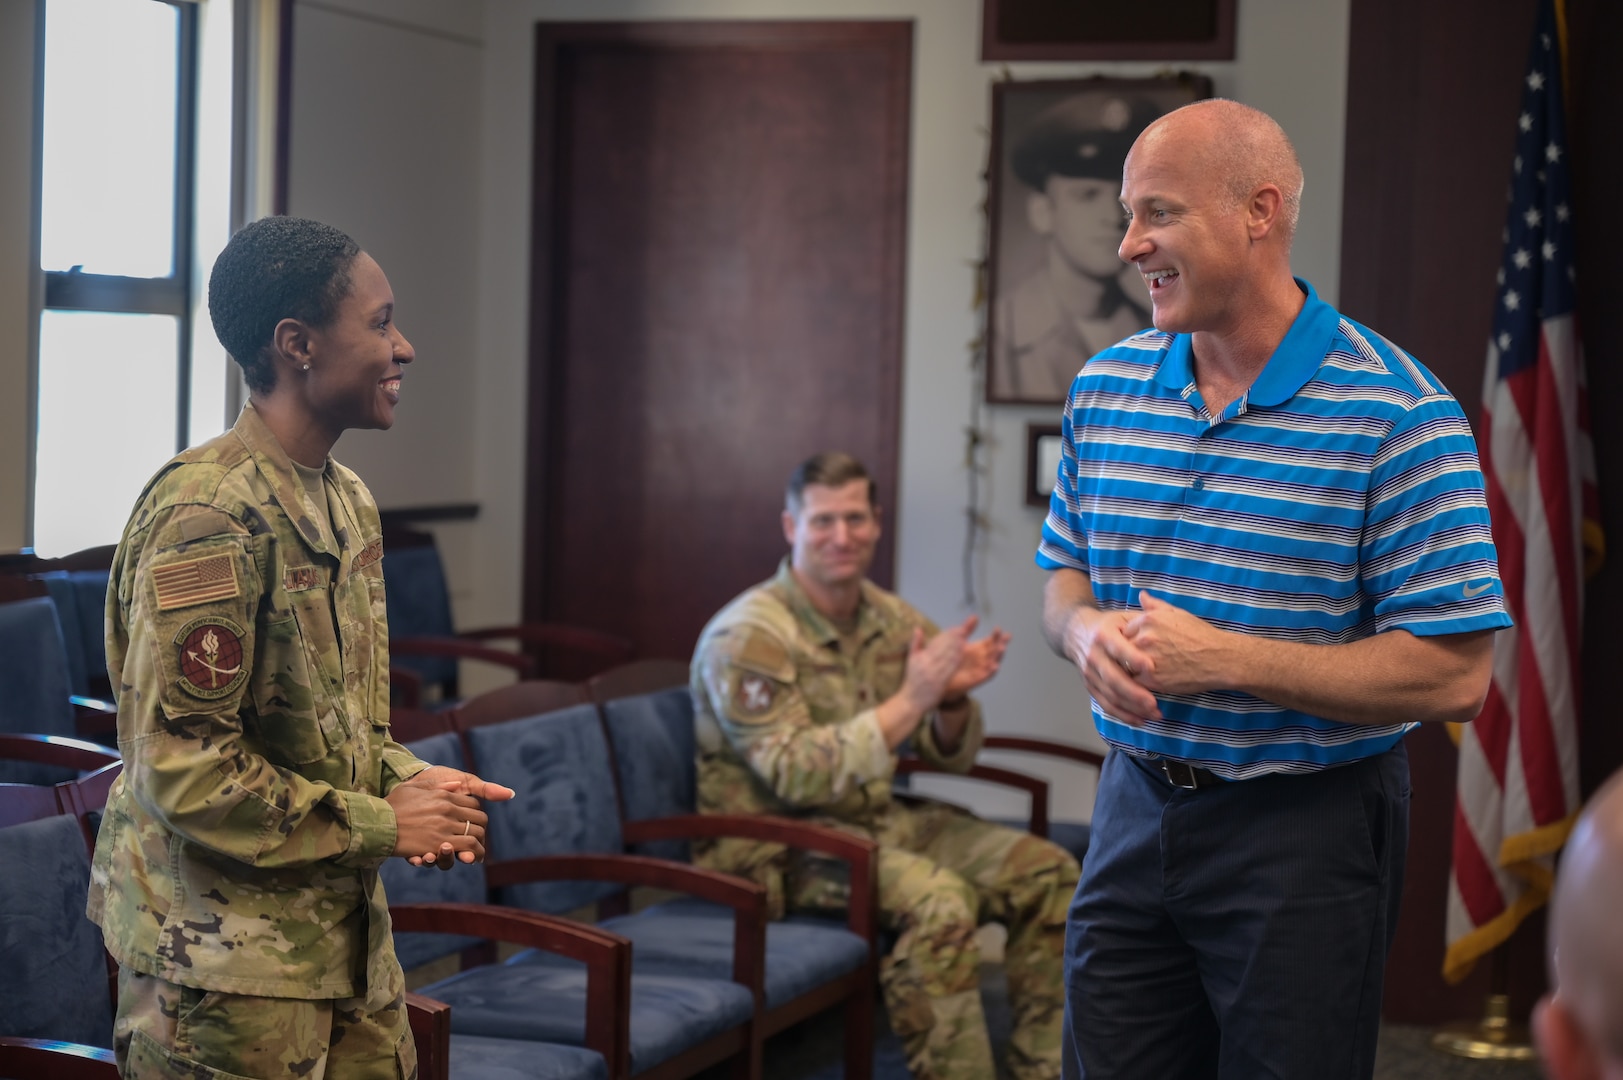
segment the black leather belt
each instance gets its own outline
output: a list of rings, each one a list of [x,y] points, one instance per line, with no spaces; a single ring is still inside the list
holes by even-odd
[[[1147,764],[1153,769],[1159,770],[1173,787],[1191,790],[1230,782],[1227,779],[1209,770],[1181,761],[1163,758],[1147,759]]]

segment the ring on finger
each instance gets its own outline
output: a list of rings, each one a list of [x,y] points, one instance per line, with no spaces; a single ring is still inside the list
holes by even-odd
[[[465,820],[465,825],[463,835],[466,836],[470,834],[471,830],[471,819]]]

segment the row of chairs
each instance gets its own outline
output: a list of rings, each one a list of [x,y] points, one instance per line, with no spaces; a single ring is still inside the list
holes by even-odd
[[[763,1039],[827,1007],[845,1006],[847,1076],[866,1076],[871,1068],[874,975],[878,928],[873,844],[805,823],[696,815],[692,715],[684,664],[654,661],[620,667],[581,684],[527,681],[479,696],[450,711],[397,710],[394,734],[427,760],[471,769],[521,792],[515,802],[491,807],[490,863],[441,875],[392,860],[385,868],[402,958],[409,966],[454,953],[466,970],[425,990],[448,1000],[413,999],[426,1076],[481,1075],[503,1061],[519,1075],[682,1077],[730,1057],[735,1075],[758,1076]],[[767,925],[761,887],[689,866],[687,841],[705,835],[774,840],[848,860],[854,899],[845,922],[798,917]],[[1004,770],[980,767],[981,778],[1012,784],[1033,795],[1032,830],[1045,827],[1046,785]],[[626,914],[623,889],[633,885],[686,892],[689,898]],[[528,949],[526,963],[491,965],[493,950],[478,939],[504,940]],[[78,745],[76,758],[49,764],[84,769],[108,750]],[[561,917],[593,903],[606,918],[594,925]],[[1031,740],[1007,740],[1013,749],[1039,749]],[[557,1026],[555,1017],[581,1017]]]
[[[836,831],[780,819],[698,815],[692,704],[684,663],[651,659],[613,669],[578,685],[530,680],[482,694],[447,712],[397,711],[392,721],[395,734],[424,759],[462,766],[520,792],[512,803],[492,806],[484,887],[490,900],[556,915],[596,903],[599,927],[632,942],[632,1075],[686,1076],[727,1045],[699,1038],[708,1028],[693,1015],[680,1018],[693,1047],[653,1046],[663,1028],[638,999],[656,992],[659,978],[700,973],[715,983],[730,977],[742,987],[758,951],[760,1008],[749,1034],[752,1059],[761,1040],[827,1007],[845,1006],[847,1077],[867,1076],[872,1066],[873,965],[881,947],[874,894],[873,845]],[[798,915],[767,925],[759,946],[754,942],[754,913],[724,896],[738,885],[709,895],[695,885],[687,841],[702,836],[747,836],[838,855],[837,846],[850,849],[853,900],[845,922]],[[504,1002],[550,1000],[549,964],[537,970],[492,971],[482,966],[422,990],[452,1005],[453,1031],[542,1037],[550,1033]],[[1019,824],[1041,833],[1050,830],[1047,783],[1004,768],[977,766],[971,777],[1018,788],[1032,796],[1031,818]],[[616,889],[630,882],[689,892],[691,897],[625,915]],[[1001,737],[990,741],[995,749],[1048,754],[1096,769],[1101,759],[1090,752],[1041,740]],[[407,877],[395,866],[387,884],[396,899],[418,883],[437,890],[434,899],[469,899],[454,879]],[[439,942],[427,954],[408,941],[401,946],[403,960],[411,965],[455,950],[457,942]],[[1055,838],[1065,837],[1085,850],[1086,825],[1054,830]],[[713,1001],[703,1018],[713,1025],[726,1010]],[[561,888],[559,875],[578,874],[588,882]],[[903,760],[906,775],[930,770],[922,762]],[[549,830],[529,827],[544,820],[562,823]]]
[[[466,1037],[519,1040],[510,1050],[527,1058],[555,1057],[553,1076],[592,1075],[569,1051],[585,1045],[603,1056],[609,1076],[680,1078],[725,1061],[734,1076],[759,1077],[764,1039],[815,1013],[841,1006],[846,1026],[846,1076],[871,1074],[878,924],[875,844],[833,830],[790,820],[697,814],[692,714],[682,665],[645,660],[577,684],[529,681],[487,692],[445,712],[396,713],[394,734],[423,759],[469,769],[519,792],[512,802],[488,805],[487,863],[441,875],[391,863],[385,872],[402,963],[409,968],[455,954],[464,969],[419,991],[450,1006],[453,1063],[470,1053],[492,1053],[489,1044],[464,1045]],[[596,907],[591,929],[611,934],[629,946],[628,1013],[609,1015],[627,1033],[623,1047],[592,1042],[591,966],[583,971],[556,956],[532,950],[499,965],[467,938],[423,940],[404,931],[422,929],[412,903],[421,898],[443,903],[488,901],[559,917]],[[691,865],[688,843],[703,836],[730,836],[783,843],[847,862],[854,899],[844,919],[798,917],[767,923],[767,895],[760,885]],[[630,913],[625,891],[631,886],[684,896]]]

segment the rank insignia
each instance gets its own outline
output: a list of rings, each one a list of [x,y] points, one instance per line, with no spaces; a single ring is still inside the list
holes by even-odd
[[[181,689],[192,696],[207,700],[218,699],[231,693],[241,686],[246,677],[243,649],[245,634],[241,627],[229,620],[213,616],[193,620],[181,628],[174,640],[177,650],[177,682]]]

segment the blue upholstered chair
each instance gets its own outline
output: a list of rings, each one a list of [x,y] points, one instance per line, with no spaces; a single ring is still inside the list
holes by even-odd
[[[685,865],[624,854],[609,753],[594,705],[582,704],[549,713],[463,729],[474,772],[518,792],[513,801],[489,805],[486,876],[503,906],[550,915],[570,914],[636,885],[687,892],[725,907],[733,952],[727,969],[697,974],[678,965],[644,964],[633,945],[630,954],[627,1075],[655,1078],[686,1077],[729,1058],[736,1076],[759,1076],[760,955],[763,947],[765,892],[758,885]],[[528,950],[498,968],[477,967],[420,989],[423,994],[450,1005],[453,1042],[464,1035],[581,1045],[590,1033],[589,974],[579,963],[550,951]],[[640,930],[639,914],[581,928],[620,941]]]
[[[72,693],[68,658],[56,606],[49,597],[43,595],[0,604],[0,732],[40,734],[73,737],[78,733],[71,697]],[[73,777],[73,772],[33,762],[0,761],[0,782],[50,784]]]
[[[84,813],[103,803],[116,767],[54,788],[0,784],[0,864],[9,868],[0,895],[0,1001],[0,1076],[59,1076],[68,1080],[110,1080],[117,1075],[111,1049],[113,1018],[109,963],[99,929],[83,915],[90,875],[90,848]]]
[[[599,705],[616,764],[626,839],[635,853],[686,860],[692,837],[749,835],[844,858],[853,866],[853,895],[868,900],[853,904],[845,921],[797,913],[767,925],[765,945],[763,1034],[768,1037],[834,1005],[845,1005],[847,1077],[865,1077],[872,1071],[874,962],[877,915],[874,845],[844,833],[785,819],[696,814],[696,767],[692,701],[686,685],[686,666],[677,662],[648,660],[602,674],[588,684]],[[607,919],[602,925],[631,939],[638,969],[664,968],[713,973],[725,971],[731,960],[726,911],[700,899],[684,898],[650,907],[629,920]]]
[[[484,944],[497,941],[559,951],[581,963],[584,973],[574,1011],[582,1015],[581,1030],[573,1045],[525,1039],[490,1038],[464,1031],[452,1032],[449,1006],[433,996],[432,990],[411,997],[413,1027],[418,1039],[421,1080],[605,1080],[626,1075],[629,1059],[629,946],[623,939],[565,920],[487,906],[484,866],[460,864],[449,871],[414,867],[402,859],[389,859],[380,870],[390,905],[397,955],[407,971],[447,955],[459,954],[464,965],[493,962],[495,953]],[[405,744],[420,760],[464,769],[461,741],[455,733],[446,732]]]
[[[620,637],[581,627],[550,623],[532,623],[459,631],[455,628],[444,567],[431,533],[385,526],[385,584],[391,644],[391,665],[411,675],[395,682],[396,703],[408,706],[450,704],[459,699],[459,661],[479,661],[511,669],[519,679],[539,677],[576,680],[632,658],[632,645]],[[497,647],[496,642],[515,642],[519,648]],[[412,701],[412,692],[423,696]]]
[[[107,676],[105,645],[105,607],[109,578],[108,569],[49,570],[36,576],[45,586],[56,607],[68,655],[72,694],[102,699],[112,698]]]

